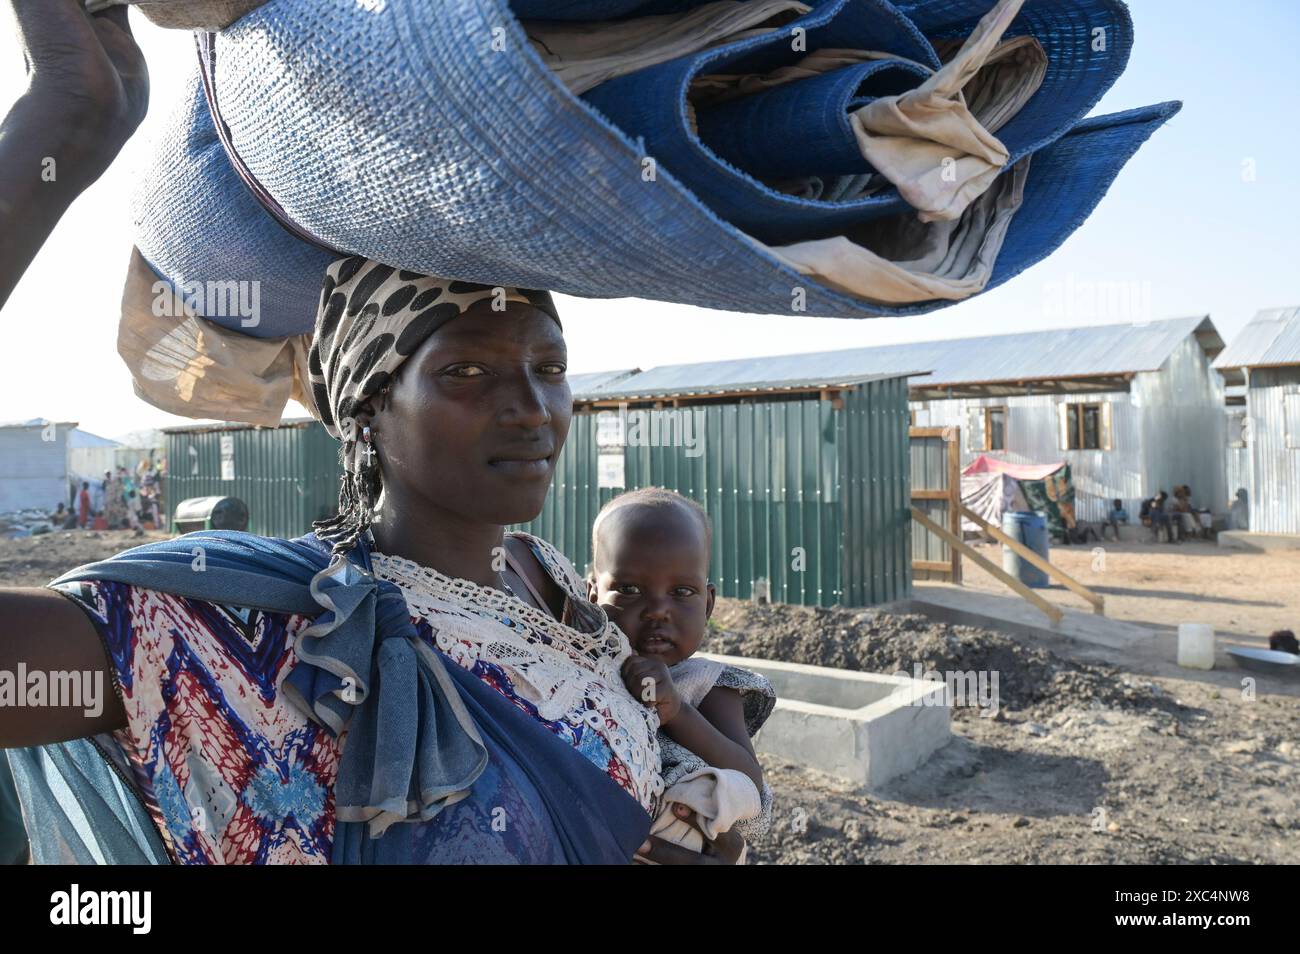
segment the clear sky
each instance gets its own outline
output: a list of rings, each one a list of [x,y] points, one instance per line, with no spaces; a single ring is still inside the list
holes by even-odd
[[[1090,220],[1052,257],[995,291],[923,318],[866,321],[748,316],[637,300],[591,301],[557,296],[569,343],[571,372],[866,346],[892,342],[1209,313],[1226,339],[1232,337],[1258,309],[1300,303],[1300,69],[1300,0],[1133,0],[1136,40],[1130,66],[1097,109],[1100,114],[1169,99],[1184,99],[1185,107],[1131,162]],[[149,60],[154,93],[147,123],[105,176],[75,204],[48,242],[0,315],[6,362],[0,382],[0,421],[36,417],[78,421],[88,430],[112,437],[137,428],[187,422],[137,400],[115,347],[118,303],[131,243],[127,205],[133,174],[148,147],[151,125],[164,116],[195,54],[188,33],[158,30],[133,11],[132,22]],[[1129,290],[1125,312],[1061,306],[1062,291],[1091,283]],[[6,24],[0,40],[0,106],[6,108],[24,86],[23,67]],[[291,404],[287,416],[304,413]]]

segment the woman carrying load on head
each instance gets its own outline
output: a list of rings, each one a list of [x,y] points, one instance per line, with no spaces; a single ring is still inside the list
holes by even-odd
[[[0,710],[0,747],[8,749],[36,861],[223,863],[626,862],[639,851],[660,862],[733,863],[742,845],[724,834],[701,856],[646,836],[661,787],[654,714],[624,690],[618,669],[630,650],[563,557],[541,539],[503,529],[538,515],[572,417],[564,338],[549,293],[445,281],[349,256],[328,269],[310,359],[313,409],[340,444],[343,475],[338,514],[295,541],[217,530],[152,543],[70,572],[44,588],[0,590],[0,670],[84,672],[104,693]],[[29,50],[43,26],[14,0]]]
[[[340,444],[344,474],[338,515],[293,542],[217,530],[147,545],[66,574],[45,589],[0,591],[0,668],[107,670],[116,691],[95,718],[69,708],[0,711],[0,745],[27,746],[98,734],[146,807],[167,854],[175,862],[608,862],[629,860],[644,843],[661,786],[654,714],[624,691],[618,669],[630,652],[626,639],[591,602],[573,568],[548,543],[503,528],[535,517],[542,507],[572,415],[563,335],[549,293],[440,280],[352,256],[330,266],[322,295],[310,361],[315,411]],[[15,760],[20,793],[40,805],[39,776]],[[75,854],[65,833],[32,832],[37,860],[45,843]],[[671,846],[653,844],[651,853],[675,861]]]

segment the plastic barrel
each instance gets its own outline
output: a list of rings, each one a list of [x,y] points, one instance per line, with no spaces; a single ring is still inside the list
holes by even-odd
[[[1045,515],[1035,512],[1008,511],[1003,514],[1002,529],[1009,537],[1022,543],[1045,559],[1049,557],[1049,540]],[[1007,545],[1002,546],[1002,566],[1005,571],[1030,587],[1042,588],[1049,586],[1049,578],[1046,573],[1024,559]]]
[[[249,511],[247,506],[240,498],[217,496],[186,499],[176,506],[173,522],[173,533],[185,533],[202,529],[247,530],[249,522]]]

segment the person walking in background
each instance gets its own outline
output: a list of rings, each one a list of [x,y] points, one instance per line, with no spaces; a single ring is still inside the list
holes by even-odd
[[[144,518],[152,523],[154,529],[162,529],[162,520],[156,487],[145,491],[142,500]]]
[[[91,500],[89,490],[90,485],[88,481],[83,481],[78,497],[78,513],[77,526],[82,529],[86,528],[89,521],[91,509]]]
[[[158,474],[151,459],[141,461],[140,486],[142,502],[145,517],[153,522],[155,529],[161,528],[162,524],[159,499],[160,489]]]
[[[104,514],[109,530],[123,529],[127,519],[124,485],[121,479],[110,471],[105,473],[106,479],[104,485]]]
[[[125,492],[124,498],[126,518],[129,528],[133,530],[136,536],[143,535],[143,530],[140,520],[140,514],[141,498],[135,489],[131,489]]]
[[[111,473],[105,472],[103,480],[95,481],[91,488],[91,500],[92,522],[96,516],[103,517],[105,512],[106,504],[106,490],[107,482],[111,477]]]

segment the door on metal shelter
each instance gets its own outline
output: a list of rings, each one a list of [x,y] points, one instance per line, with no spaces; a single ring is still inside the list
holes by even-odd
[[[960,538],[961,532],[960,507],[960,428],[956,426],[941,427],[910,427],[909,432],[911,486],[911,505]],[[941,580],[961,583],[961,556],[946,542],[914,520],[912,524],[913,580]]]

